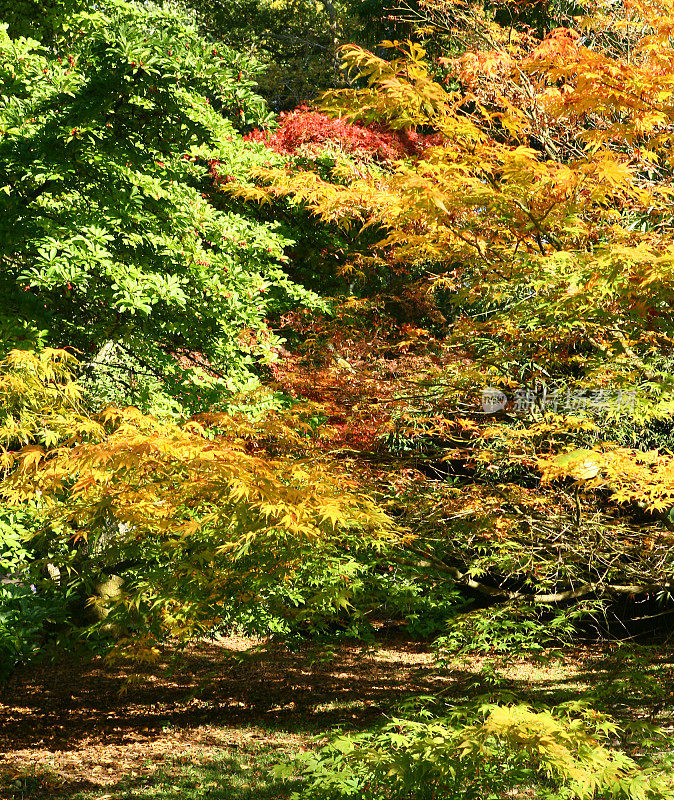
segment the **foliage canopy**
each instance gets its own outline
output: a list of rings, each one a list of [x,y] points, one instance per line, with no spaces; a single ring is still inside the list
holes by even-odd
[[[148,386],[193,406],[207,386],[242,387],[257,362],[271,359],[275,340],[265,320],[271,309],[285,309],[299,301],[315,303],[317,298],[291,282],[282,270],[288,240],[273,223],[262,224],[214,196],[210,167],[216,161],[241,180],[255,163],[269,162],[269,154],[243,142],[239,133],[268,119],[264,103],[252,90],[256,64],[224,46],[208,42],[172,11],[113,2],[95,11],[72,16],[56,46],[46,48],[33,41],[0,34],[2,63],[0,235],[0,330],[3,348],[41,344],[76,347],[99,375],[107,371],[124,389],[116,395],[149,406]]]

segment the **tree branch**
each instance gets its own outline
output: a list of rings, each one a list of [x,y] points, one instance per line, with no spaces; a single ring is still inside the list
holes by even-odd
[[[489,586],[473,578],[456,568],[449,565],[426,551],[407,545],[406,549],[424,559],[440,571],[447,573],[459,584],[487,596],[507,600],[522,600],[542,604],[555,604],[593,594],[600,596],[606,594],[650,594],[656,592],[674,590],[674,580],[666,580],[660,583],[626,584],[611,584],[600,582],[592,582],[584,583],[575,588],[569,588],[550,593],[531,593],[516,591],[510,591]]]

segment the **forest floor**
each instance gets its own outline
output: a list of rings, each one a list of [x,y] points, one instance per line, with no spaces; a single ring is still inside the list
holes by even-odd
[[[321,645],[309,642],[293,651],[276,644],[235,637],[194,645],[180,653],[166,648],[159,662],[147,667],[112,665],[98,658],[92,661],[70,660],[54,665],[27,668],[17,672],[0,694],[0,797],[15,800],[44,798],[70,800],[172,800],[209,797],[215,800],[287,799],[294,786],[275,779],[273,766],[301,749],[317,746],[317,738],[334,728],[361,730],[372,727],[409,695],[435,693],[460,700],[498,685],[526,701],[555,703],[583,696],[625,721],[638,718],[669,726],[674,718],[674,646],[587,645],[557,652],[540,661],[518,655],[457,657],[439,666],[429,643],[388,635],[367,646],[345,641]]]

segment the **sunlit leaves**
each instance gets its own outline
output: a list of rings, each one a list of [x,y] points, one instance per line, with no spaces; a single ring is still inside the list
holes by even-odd
[[[114,398],[150,406],[145,386],[202,409],[207,389],[214,395],[249,382],[257,359],[266,360],[276,340],[266,321],[271,309],[300,302],[317,303],[316,296],[290,281],[282,269],[288,240],[274,224],[261,224],[252,215],[233,210],[223,196],[214,193],[210,165],[217,161],[226,172],[243,179],[250,168],[270,160],[263,148],[242,142],[241,133],[268,120],[268,111],[254,90],[255,61],[208,42],[179,13],[112,2],[94,12],[72,17],[55,50],[41,49],[35,41],[9,38],[1,29],[0,163],[0,355],[23,342],[77,347],[90,362],[88,374],[105,383]],[[199,369],[189,358],[197,352],[203,366]],[[106,363],[100,354],[112,348]]]
[[[303,779],[297,800],[317,800],[328,795],[344,799],[355,795],[371,800],[380,797],[414,795],[422,784],[431,795],[465,797],[514,795],[525,786],[537,793],[551,792],[575,800],[586,800],[604,794],[617,798],[664,800],[671,792],[672,782],[666,762],[662,767],[654,759],[643,764],[613,747],[613,740],[620,731],[615,721],[575,702],[548,710],[532,708],[522,703],[509,702],[454,706],[439,712],[424,707],[428,698],[421,698],[421,712],[395,717],[375,733],[334,735],[320,751],[299,753],[294,762],[295,769],[278,770],[280,775],[300,774]]]
[[[554,599],[554,588],[580,583],[599,593],[607,586],[650,586],[672,567],[663,532],[655,556],[634,531],[634,508],[645,517],[639,524],[662,527],[664,513],[672,506],[670,454],[657,451],[646,426],[671,425],[674,328],[671,235],[672,20],[674,5],[668,1],[602,7],[605,14],[538,38],[531,31],[503,30],[478,6],[437,3],[424,5],[427,14],[439,9],[464,53],[440,58],[437,68],[418,44],[385,43],[393,57],[388,60],[355,46],[343,50],[345,67],[357,83],[325,97],[320,108],[340,120],[433,134],[434,146],[376,169],[321,171],[302,161],[280,168],[254,171],[255,189],[232,188],[237,194],[291,198],[329,223],[380,234],[368,258],[353,261],[350,276],[411,275],[404,289],[435,304],[434,330],[444,367],[408,376],[403,401],[382,427],[382,437],[431,454],[425,468],[461,487],[433,487],[419,514],[391,494],[391,503],[453,563],[464,562],[463,575],[486,575],[503,587],[520,580],[521,591],[542,583]],[[503,389],[508,401],[494,418],[480,405],[480,392],[489,386]],[[601,398],[585,410],[557,408],[560,395]],[[631,394],[633,401],[620,407],[610,396]],[[411,477],[406,498],[417,497]]]
[[[64,401],[61,413],[68,421],[68,439],[46,449],[31,443],[4,459],[6,474],[0,493],[6,503],[19,505],[38,500],[53,550],[70,544],[63,569],[72,558],[82,558],[81,546],[88,541],[84,581],[101,569],[101,561],[111,564],[140,559],[147,569],[127,577],[118,613],[133,617],[141,628],[155,624],[172,636],[190,635],[204,625],[217,623],[217,603],[235,608],[242,593],[251,594],[257,586],[292,573],[305,556],[331,542],[391,540],[397,535],[394,523],[366,496],[358,492],[336,466],[310,450],[311,441],[301,436],[303,425],[300,414],[269,414],[262,424],[222,414],[210,414],[183,424],[157,420],[134,409],[108,409],[93,421],[84,416],[75,403]],[[49,404],[49,383],[40,391],[42,372],[61,375],[67,383],[68,371],[59,372],[59,353],[44,355],[44,371],[37,356],[12,354],[5,370],[5,382],[29,370],[36,374],[33,394]],[[28,392],[15,400],[21,418],[29,425],[35,400]],[[44,422],[49,421],[49,405],[39,407]],[[23,428],[25,438],[35,429]],[[22,397],[27,409],[22,416]]]

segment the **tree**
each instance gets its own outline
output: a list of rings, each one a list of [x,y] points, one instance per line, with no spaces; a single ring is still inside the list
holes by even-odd
[[[0,396],[4,401],[0,432],[2,481],[0,495],[7,506],[33,509],[32,535],[24,542],[33,554],[25,577],[69,608],[65,628],[89,623],[115,633],[141,657],[151,657],[153,645],[170,636],[182,641],[242,619],[251,608],[260,616],[282,612],[290,601],[274,592],[310,561],[314,563],[368,543],[380,546],[398,535],[394,523],[344,474],[321,456],[307,411],[269,414],[259,421],[212,412],[180,423],[162,421],[133,409],[109,408],[96,415],[87,414],[81,390],[72,378],[73,358],[63,351],[45,351],[41,356],[14,350],[0,365]],[[48,562],[59,577],[57,584],[45,579],[44,568]],[[335,607],[344,602],[343,585],[333,586]],[[88,604],[90,620],[82,612]]]
[[[337,49],[343,42],[354,41],[373,44],[388,33],[385,12],[380,0],[363,3],[350,0],[239,0],[223,3],[210,0],[186,0],[185,5],[192,10],[201,28],[220,41],[255,56],[266,67],[259,80],[260,91],[275,111],[289,110],[314,98],[318,91],[342,84]]]
[[[273,224],[262,224],[213,193],[210,167],[217,160],[232,178],[242,179],[254,164],[271,163],[263,147],[243,143],[240,133],[267,120],[264,102],[253,92],[254,61],[204,39],[177,14],[155,7],[112,2],[93,12],[71,16],[61,37],[48,50],[31,40],[1,34],[3,104],[0,110],[0,185],[0,328],[4,353],[18,343],[76,347],[99,377],[108,373],[125,389],[111,396],[148,404],[150,390],[206,408],[209,389],[245,387],[257,362],[272,359],[275,339],[264,320],[270,311],[288,308],[299,302],[316,303],[316,296],[289,282],[283,271],[285,239]]]
[[[398,434],[416,444],[413,463],[420,464],[420,452],[450,484],[434,482],[423,495],[416,483],[390,502],[421,537],[407,550],[466,588],[500,600],[556,604],[588,597],[644,594],[663,597],[671,591],[671,455],[652,447],[671,435],[672,335],[670,160],[672,92],[668,77],[673,57],[668,38],[674,5],[640,3],[584,21],[582,30],[556,29],[544,38],[499,27],[480,10],[458,4],[462,17],[455,36],[471,45],[458,56],[441,59],[447,80],[435,81],[421,46],[389,43],[398,56],[388,61],[353,45],[342,51],[357,88],[330,92],[321,109],[350,122],[436,133],[444,142],[383,171],[355,169],[342,162],[330,178],[301,166],[257,171],[258,188],[230,189],[251,200],[282,196],[307,204],[323,221],[384,231],[370,262],[375,269],[410,267],[416,291],[435,298],[446,324],[435,344],[438,368],[418,375],[416,397],[407,384],[400,403]],[[480,405],[481,391],[503,393],[497,409]]]
[[[87,4],[82,0],[29,0],[11,0],[0,3],[0,19],[9,25],[9,35],[13,38],[25,37],[37,40],[48,45],[52,44],[62,31],[70,16],[85,10]]]

